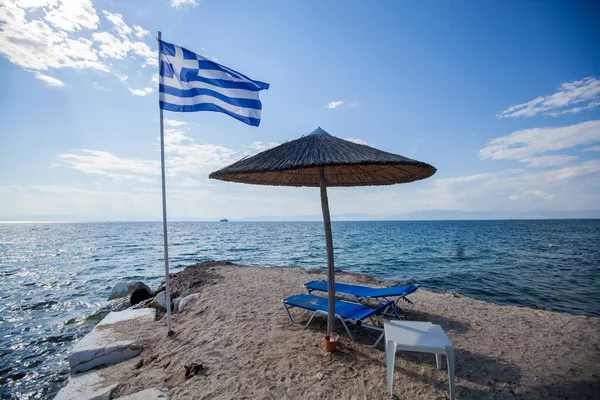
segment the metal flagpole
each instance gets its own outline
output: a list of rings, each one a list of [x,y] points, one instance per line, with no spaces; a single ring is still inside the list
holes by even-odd
[[[163,109],[159,107],[160,111],[160,133],[161,155],[162,194],[163,218],[164,255],[165,265],[166,304],[167,314],[167,323],[168,335],[172,335],[171,306],[170,286],[169,269],[168,244],[167,227],[166,191],[165,174],[165,163],[164,138]],[[157,37],[158,43],[159,75],[160,78],[160,67],[161,33],[159,30]],[[160,90],[159,92],[159,100],[160,98]]]

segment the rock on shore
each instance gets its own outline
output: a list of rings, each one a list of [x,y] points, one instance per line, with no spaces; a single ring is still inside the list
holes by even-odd
[[[142,301],[151,297],[153,292],[152,289],[142,282],[138,281],[136,282],[120,282],[116,284],[112,290],[108,300],[112,300],[125,297],[131,296],[135,291],[136,293],[135,300],[140,300],[131,304],[136,304]],[[144,293],[146,293],[146,297],[142,298]]]

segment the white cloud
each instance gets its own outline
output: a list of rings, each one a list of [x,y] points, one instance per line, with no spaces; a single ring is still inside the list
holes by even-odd
[[[106,32],[100,32],[93,35],[94,39],[100,44],[101,50],[100,55],[105,57],[121,59],[130,54],[140,57],[145,61],[142,67],[151,66],[158,66],[158,60],[156,52],[152,51],[146,43],[139,41],[134,41],[133,29],[127,25],[122,15],[103,11],[104,15],[113,26],[113,28],[117,33],[121,40]],[[149,32],[138,26],[134,35],[139,38],[144,36]]]
[[[159,85],[159,75],[157,74],[153,74],[151,78],[151,83],[157,86]]]
[[[344,139],[349,141],[355,143],[363,145],[367,145],[369,144],[365,141],[361,139],[355,138],[344,138]]]
[[[105,11],[101,13],[107,20],[117,36],[107,32],[97,30],[100,25],[100,18],[91,0],[28,0],[24,1],[4,0],[0,2],[0,53],[6,56],[10,62],[33,72],[64,68],[70,68],[82,70],[92,70],[114,74],[123,82],[127,78],[118,73],[118,65],[113,64],[113,60],[124,60],[130,56],[142,59],[142,67],[158,65],[157,56],[146,43],[137,40],[146,36],[149,32],[137,25],[132,29],[125,21],[122,15]],[[42,76],[51,76],[48,74],[34,75],[50,84],[50,81]],[[51,83],[58,84],[55,80]]]
[[[171,7],[177,8],[181,8],[185,6],[190,6],[195,7],[199,5],[198,0],[170,0],[170,3]]]
[[[96,89],[106,91],[111,91],[111,89],[103,86],[99,84],[100,83],[94,81],[93,83],[93,87]]]
[[[145,61],[142,67],[151,66],[158,66],[158,62],[157,55],[152,51],[148,45],[142,42],[133,42],[127,38],[122,40],[107,32],[97,32],[92,34],[92,38],[100,46],[99,56],[106,58],[123,59],[130,54],[140,57]]]
[[[544,167],[557,166],[567,164],[578,159],[578,156],[558,155],[549,155],[547,156],[542,156],[526,158],[521,159],[520,161],[525,163],[531,167]]]
[[[578,157],[573,155],[557,154],[545,155],[544,153],[562,150],[594,142],[600,141],[600,121],[590,121],[565,127],[529,129],[515,132],[507,136],[492,140],[479,152],[482,159],[511,159],[520,161],[530,168],[544,167],[546,169],[513,169],[490,173],[429,180],[425,181],[427,186],[409,199],[387,199],[391,201],[408,201],[404,204],[409,208],[424,209],[456,209],[468,211],[502,211],[551,210],[584,210],[595,209],[600,197],[600,160],[580,162]]]
[[[547,171],[542,174],[542,179],[548,182],[552,183],[569,180],[581,176],[592,176],[595,180],[595,184],[589,187],[598,186],[598,181],[600,170],[600,160],[591,160],[579,165],[568,166],[555,170]]]
[[[44,19],[59,29],[66,31],[76,31],[84,29],[96,29],[99,24],[99,18],[93,5],[91,0],[60,0],[57,7],[51,9],[45,14]]]
[[[35,8],[52,6],[57,4],[59,0],[20,0],[19,3],[20,7],[25,8]]]
[[[121,83],[125,83],[128,79],[128,77],[122,74],[118,73],[116,73],[115,76],[119,79]]]
[[[279,145],[279,143],[273,142],[267,142],[255,141],[245,147],[256,152],[261,152]]]
[[[331,188],[330,193],[330,203],[333,214],[348,213],[363,213],[367,210],[376,210],[374,214],[390,215],[423,210],[452,210],[506,212],[518,212],[536,210],[595,210],[600,199],[599,191],[600,187],[600,162],[594,161],[575,166],[571,166],[550,170],[536,170],[516,169],[490,173],[439,179],[432,178],[414,183],[386,187],[364,188]],[[310,197],[303,197],[303,201],[311,201]]]
[[[181,127],[187,125],[187,122],[182,121],[178,120],[165,118],[164,121],[165,126],[170,127]]]
[[[529,170],[517,169],[453,178],[427,180],[428,187],[413,196],[422,203],[416,209],[457,209],[469,211],[518,211],[538,209],[567,210],[577,210],[596,209],[600,196],[596,195],[600,186],[600,161],[595,160],[576,165],[550,170]]]
[[[151,94],[154,90],[153,88],[149,87],[147,88],[140,89],[136,89],[128,88],[128,89],[133,95],[140,96],[145,96]]]
[[[326,108],[333,109],[335,109],[341,106],[344,102],[345,101],[332,101],[326,105]]]
[[[100,56],[105,58],[124,59],[127,55],[131,49],[131,42],[127,41],[122,41],[113,35],[107,32],[98,32],[92,34],[92,37],[95,42],[99,44],[100,51],[99,54]]]
[[[140,219],[148,219],[156,216],[156,210],[160,210],[160,186],[145,189],[137,188],[126,190],[122,187],[118,189],[110,188],[96,188],[92,189],[70,186],[44,185],[42,186],[0,186],[0,217],[10,218],[43,216],[52,218],[56,220],[64,220],[66,215],[75,220]]]
[[[543,153],[589,144],[600,141],[600,120],[594,120],[573,125],[560,127],[526,129],[514,132],[507,136],[494,139],[479,151],[479,156],[484,159],[511,159],[535,165],[535,158],[539,158]],[[560,160],[564,162],[572,160],[563,156],[548,156],[537,163],[539,164],[554,165]]]
[[[112,179],[116,181],[131,180],[136,180],[142,182],[147,182],[160,173],[160,165],[158,160],[129,159],[120,157],[110,152],[94,150],[82,149],[75,153],[66,153],[57,155],[55,160],[52,164],[53,167],[66,167],[86,174],[104,176]]]
[[[375,188],[332,188],[329,192],[333,214],[369,212],[375,210],[374,214],[390,215],[427,209],[453,209],[471,211],[517,212],[531,210],[594,210],[600,200],[599,187],[600,162],[592,161],[580,165],[561,168],[555,170],[531,173],[521,169],[443,179],[430,179],[409,184]],[[160,218],[160,169],[157,156],[147,173],[145,163],[134,164],[133,168],[142,169],[130,178],[130,170],[118,166],[122,162],[131,163],[128,159],[109,154],[98,154],[96,170],[103,173],[93,173],[90,166],[77,166],[89,176],[98,176],[98,181],[91,180],[93,189],[57,186],[17,187],[0,187],[0,202],[1,216],[65,214],[86,218],[113,219]],[[212,169],[191,174],[181,165],[176,176],[168,175],[170,217],[187,217],[238,218],[252,216],[285,215],[320,215],[320,204],[317,188],[294,188],[241,185],[217,181],[207,182],[206,176]],[[179,146],[185,143],[185,138],[179,137],[176,141]],[[109,169],[105,164],[116,157]],[[173,153],[168,153],[167,162],[171,159]],[[219,160],[228,164],[228,157]],[[167,172],[172,169],[168,163]]]
[[[587,104],[587,105],[579,107],[576,107],[564,110],[548,112],[546,115],[547,115],[555,117],[566,114],[574,114],[580,112],[580,111],[589,110],[597,107],[600,106],[600,101],[592,101]]]
[[[530,190],[524,192],[520,194],[514,194],[509,196],[508,199],[512,201],[517,201],[523,199],[531,198],[545,200],[552,200],[555,196],[546,192],[542,190]]]
[[[132,34],[132,30],[126,23],[122,15],[121,14],[113,13],[104,10],[103,13],[104,17],[113,24],[113,27],[117,34],[123,38],[127,38]]]
[[[169,176],[175,176],[181,178],[206,180],[208,173],[225,166],[241,158],[241,154],[234,150],[220,145],[210,144],[198,144],[192,138],[188,136],[180,129],[173,128],[165,130],[165,152],[169,154],[167,161],[167,168]]]
[[[38,79],[42,80],[43,81],[49,86],[55,87],[59,87],[64,86],[64,82],[56,78],[46,75],[43,74],[36,71],[35,73],[34,71],[34,76]]]
[[[236,151],[220,145],[197,143],[183,131],[181,121],[167,119],[165,133],[165,147],[167,170],[167,175],[175,181],[170,182],[176,185],[194,186],[206,185],[208,173],[229,164],[242,156]],[[159,157],[154,160],[121,157],[111,152],[85,149],[74,151],[57,155],[51,166],[68,168],[85,174],[101,176],[117,182],[125,181],[148,182],[158,182],[160,171]]]
[[[370,188],[331,188],[330,203],[334,214],[368,212],[375,209],[375,214],[388,215],[427,209],[455,209],[469,211],[517,212],[531,210],[594,210],[600,201],[599,188],[600,160],[549,170],[534,170],[518,169],[459,177],[437,179],[433,178],[409,184]],[[77,157],[57,157],[55,164],[99,178],[85,180],[94,188],[59,186],[0,187],[0,204],[1,216],[65,214],[86,218],[113,219],[160,218],[160,171],[158,153],[155,160],[131,159],[106,152],[81,151],[68,153]],[[208,173],[233,161],[241,155],[221,146],[198,144],[177,130],[169,130],[167,137],[168,148],[167,163],[170,217],[187,217],[238,218],[252,216],[285,215],[320,215],[320,204],[317,188],[294,188],[241,185],[217,181],[206,181]],[[200,154],[203,160],[195,165],[194,159]]]
[[[582,151],[589,151],[600,152],[600,145],[596,146],[593,146],[585,149]]]
[[[27,216],[34,220],[36,216],[56,216],[54,220],[64,220],[66,215],[76,220],[138,220],[161,219],[161,194],[159,181],[156,185],[136,186],[130,184],[113,187],[109,185],[97,185],[93,188],[85,188],[69,186],[0,186],[0,219]],[[193,181],[190,186],[185,186],[183,182],[175,187],[169,179],[168,199],[169,217],[187,217],[238,218],[250,215],[285,215],[290,206],[300,214],[310,214],[317,215],[320,211],[320,201],[313,189],[267,188],[270,192],[269,196],[244,190],[249,186],[223,183],[209,188],[197,187]],[[227,194],[227,188],[239,188],[238,194]],[[248,205],[252,205],[250,213]]]
[[[531,117],[539,114],[551,116],[557,116],[569,113],[577,113],[584,110],[588,110],[600,106],[600,80],[593,77],[588,77],[581,80],[564,83],[560,85],[557,92],[551,95],[537,97],[537,98],[525,103],[514,105],[496,115],[498,118],[521,117]]]
[[[145,62],[142,66],[143,68],[147,66],[151,66],[158,67],[158,57],[156,51],[151,50],[147,44],[143,42],[135,42],[131,43],[131,52],[138,56],[143,58]]]
[[[0,22],[2,26],[0,33],[0,53],[4,54],[12,63],[30,70],[44,71],[43,70],[64,68],[89,69],[108,72],[109,68],[99,60],[96,50],[92,47],[93,42],[83,37],[71,38],[68,31],[53,28],[41,19],[27,20],[27,14],[32,12],[30,8],[22,8],[19,3],[6,1],[0,4]],[[58,8],[51,8],[47,13],[54,12],[52,19],[58,24],[62,24],[69,28],[81,28],[89,26],[96,26],[94,22],[84,18],[78,23],[70,22],[74,14],[70,11],[72,6],[64,6],[61,2]],[[74,1],[73,4],[85,4]]]
[[[594,209],[600,198],[600,160],[581,162],[574,156],[557,154],[540,155],[548,146],[540,146],[527,135],[515,131],[516,142],[534,148],[518,159],[531,167],[544,165],[545,169],[522,168],[482,174],[427,180],[410,184],[383,188],[332,188],[330,195],[335,213],[360,213],[367,209],[376,209],[378,214],[395,214],[427,209],[456,209],[468,211],[480,211],[515,212],[527,210],[579,210]],[[261,151],[278,143],[253,142],[236,150],[221,145],[197,143],[187,132],[192,125],[176,119],[165,119],[165,146],[170,199],[176,204],[178,216],[239,217],[269,215],[319,215],[318,194],[312,189],[272,188],[230,184],[206,179],[208,174],[241,158],[248,149]],[[154,190],[159,186],[159,156],[154,160],[125,158],[109,152],[82,150],[57,156],[54,164],[88,174],[102,177],[101,182],[127,183],[129,190],[144,187]],[[550,133],[550,148],[560,148],[572,142],[556,145],[556,134]],[[509,137],[496,139],[496,144],[504,143],[510,149]],[[570,133],[586,131],[579,126]],[[498,154],[492,152],[488,158],[496,159]],[[572,143],[581,143],[580,138]],[[199,215],[197,209],[204,210]]]
[[[150,35],[150,31],[147,30],[138,25],[134,25],[133,27],[135,31],[135,36],[140,39],[142,39],[146,36]]]

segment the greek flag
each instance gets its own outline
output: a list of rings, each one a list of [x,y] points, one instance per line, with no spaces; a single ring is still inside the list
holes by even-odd
[[[210,111],[223,112],[251,126],[259,126],[260,122],[262,105],[259,99],[259,90],[269,89],[269,84],[252,80],[244,75],[181,47],[160,40],[160,76],[159,80],[160,108],[165,110],[181,112]]]

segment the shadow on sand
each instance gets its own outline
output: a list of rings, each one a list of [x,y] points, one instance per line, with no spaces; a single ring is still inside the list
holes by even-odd
[[[529,381],[523,381],[520,366],[503,362],[486,355],[476,353],[463,349],[455,349],[456,394],[458,399],[480,399],[484,398],[505,399],[579,399],[600,400],[600,380],[589,380],[535,384]],[[380,369],[385,377],[385,345],[383,339],[375,350],[370,347],[379,336],[379,332],[354,326],[350,327],[356,341],[350,342],[344,329],[339,322],[335,322],[342,341],[338,345],[338,351],[333,356],[338,360],[353,366],[357,359]],[[433,387],[444,392],[448,390],[448,382],[446,372],[445,357],[443,369],[439,374],[432,371],[436,369],[434,354],[401,351],[396,354],[395,373]],[[412,312],[410,320],[423,320],[438,324],[447,332],[465,333],[469,326],[449,318],[422,312]],[[325,335],[326,329],[326,317],[316,317],[307,330]],[[300,314],[296,314],[299,321],[306,321]],[[414,368],[407,369],[405,364],[414,365]],[[289,329],[299,329],[290,325]],[[398,363],[401,358],[405,363]]]
[[[446,317],[441,315],[433,314],[421,311],[412,311],[406,315],[408,321],[423,321],[430,322],[437,325],[440,325],[445,332],[449,332],[459,334],[467,333],[469,329],[468,325],[454,319]]]
[[[457,397],[476,399],[488,397],[492,394],[498,398],[515,398],[515,391],[521,380],[521,371],[518,366],[501,362],[486,355],[474,353],[463,349],[455,349],[455,365]],[[385,351],[385,344],[383,339],[376,349],[369,348],[379,336],[380,332],[354,326],[350,327],[356,342],[350,342],[344,329],[338,321],[336,327],[342,339],[338,346],[338,351],[334,357],[343,362],[352,363],[359,359],[364,363],[372,364],[376,368],[380,368],[385,375],[385,356],[379,352]],[[443,372],[436,373],[435,355],[426,353],[401,351],[397,353],[396,360],[401,359],[405,361],[403,368],[396,362],[396,373],[424,384],[432,386],[441,391],[448,391],[448,383],[444,358]],[[441,325],[445,330],[460,333],[467,331],[467,326],[454,320],[444,317],[421,312],[411,314],[414,320],[425,320]],[[307,329],[311,331],[324,334],[326,330],[326,318],[316,317]],[[407,369],[405,364],[414,365],[414,368]],[[299,320],[302,321],[302,316],[298,315]]]

